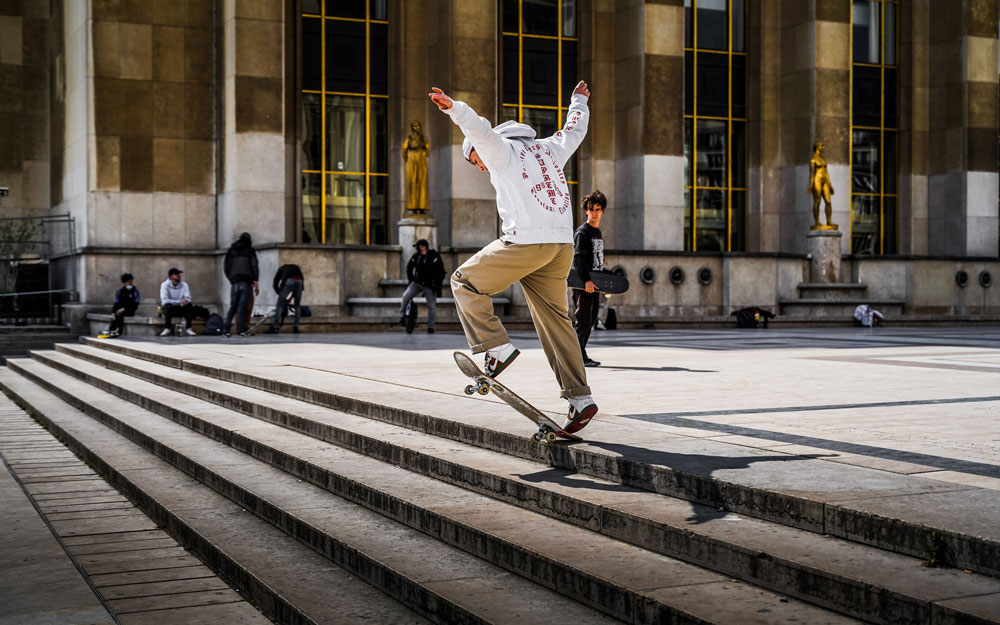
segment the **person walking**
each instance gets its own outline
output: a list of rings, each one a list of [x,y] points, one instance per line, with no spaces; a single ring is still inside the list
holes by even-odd
[[[597,320],[602,296],[591,279],[591,271],[604,269],[604,244],[599,226],[607,204],[606,198],[602,192],[595,190],[583,199],[582,203],[587,219],[574,233],[574,252],[573,267],[584,283],[584,290],[572,289],[572,295],[574,306],[574,323],[585,367],[598,367],[600,363],[590,358],[586,352],[586,345]]]
[[[181,279],[182,270],[173,266],[168,271],[168,279],[161,284],[160,291],[161,308],[165,321],[165,327],[159,336],[170,336],[173,332],[172,318],[176,316],[183,317],[185,324],[185,334],[192,336],[196,335],[191,326],[194,316],[194,308],[191,302],[191,292],[188,284]]]
[[[289,296],[293,297],[294,307],[294,316],[293,333],[298,334],[301,314],[301,301],[304,288],[304,279],[302,270],[295,264],[285,264],[280,267],[274,275],[273,288],[278,294],[276,306],[272,319],[272,323],[266,333],[276,335],[279,331],[279,326],[282,325],[287,311],[287,301]]]
[[[259,294],[258,281],[259,272],[257,255],[252,245],[252,239],[249,233],[243,232],[227,251],[224,261],[224,274],[231,283],[230,304],[224,324],[224,336],[229,338],[234,315],[236,316],[237,330],[240,336],[248,336],[248,329],[249,313],[248,308],[251,292],[255,296]]]
[[[111,311],[111,322],[106,332],[107,337],[118,337],[124,333],[125,317],[133,317],[141,301],[141,296],[138,289],[134,285],[134,277],[129,273],[123,273],[120,278],[122,286],[115,293]]]
[[[502,222],[502,237],[483,248],[452,274],[451,287],[459,317],[473,354],[485,353],[484,373],[495,378],[510,366],[520,353],[512,344],[500,320],[494,315],[492,296],[518,281],[521,285],[544,352],[569,405],[563,428],[572,433],[580,430],[599,412],[588,383],[579,344],[567,310],[566,281],[573,259],[573,215],[564,166],[586,136],[589,118],[589,87],[581,80],[573,91],[564,126],[549,138],[537,139],[534,128],[510,120],[494,127],[464,102],[453,100],[437,86],[427,95],[466,135],[462,147],[465,158],[482,173],[488,173],[497,196],[497,209]]]
[[[406,326],[409,334],[413,327],[406,325],[406,313],[407,307],[418,293],[422,292],[425,298],[428,316],[427,333],[431,334],[435,333],[436,306],[436,296],[440,296],[445,272],[442,259],[436,250],[430,248],[429,242],[425,239],[419,239],[414,246],[417,250],[409,260],[406,270],[409,283],[402,296],[400,314],[400,325]]]

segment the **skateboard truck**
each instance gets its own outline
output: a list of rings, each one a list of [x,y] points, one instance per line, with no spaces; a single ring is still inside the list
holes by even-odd
[[[558,440],[558,435],[548,426],[544,424],[539,424],[539,428],[537,432],[531,435],[531,440],[535,442],[543,442],[553,443]]]
[[[485,378],[481,376],[476,376],[474,379],[475,385],[467,385],[464,390],[466,395],[471,395],[478,393],[481,395],[487,395],[489,392],[489,386]]]

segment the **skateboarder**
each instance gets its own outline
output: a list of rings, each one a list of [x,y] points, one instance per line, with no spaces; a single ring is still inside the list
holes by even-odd
[[[419,239],[414,246],[417,250],[408,262],[406,270],[409,283],[402,296],[400,314],[400,325],[407,326],[405,317],[407,306],[418,292],[422,292],[425,298],[428,316],[427,333],[431,334],[435,333],[436,305],[436,296],[440,296],[445,272],[443,262],[438,252],[430,248],[429,242],[425,239]],[[412,325],[407,327],[408,332],[412,330]]]
[[[122,273],[121,278],[122,287],[116,291],[111,309],[112,320],[105,334],[109,337],[117,337],[124,333],[125,317],[133,317],[141,301],[141,296],[138,289],[134,285],[134,277],[129,273]]]
[[[473,354],[485,353],[484,373],[494,378],[512,364],[519,352],[509,341],[508,335],[493,311],[492,295],[519,281],[522,286],[542,347],[561,387],[561,396],[569,401],[569,410],[563,429],[570,432],[581,430],[599,410],[591,395],[578,342],[567,311],[566,280],[572,261],[572,207],[563,167],[586,136],[589,117],[587,102],[590,92],[586,82],[580,81],[573,91],[564,126],[551,137],[537,140],[534,128],[510,120],[494,127],[462,101],[454,101],[436,86],[428,96],[466,134],[462,147],[465,158],[482,172],[488,172],[497,196],[497,209],[502,221],[503,237],[486,246],[455,271],[450,283],[457,310]]]
[[[573,289],[572,294],[574,305],[574,325],[579,342],[585,367],[598,367],[600,363],[588,357],[585,349],[598,315],[602,295],[590,277],[591,270],[604,270],[604,245],[599,225],[607,205],[606,197],[599,190],[595,190],[583,199],[583,206],[587,220],[576,231],[574,237],[574,268],[584,283],[584,290]]]

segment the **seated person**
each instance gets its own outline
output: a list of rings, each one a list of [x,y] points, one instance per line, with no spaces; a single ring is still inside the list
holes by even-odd
[[[122,287],[115,292],[114,299],[111,309],[111,315],[112,319],[106,334],[110,337],[120,336],[124,331],[124,318],[134,316],[141,301],[140,291],[134,286],[134,279],[131,273],[122,273],[121,278]]]
[[[183,317],[186,323],[185,333],[190,336],[197,335],[190,326],[194,317],[194,308],[191,303],[191,297],[189,285],[181,279],[182,270],[174,267],[168,271],[168,279],[161,284],[160,293],[162,312],[165,319],[165,328],[159,336],[168,336],[173,333],[172,324],[173,317],[178,316]]]

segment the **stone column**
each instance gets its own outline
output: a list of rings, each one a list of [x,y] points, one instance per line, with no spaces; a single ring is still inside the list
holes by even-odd
[[[748,4],[748,117],[747,132],[748,160],[747,251],[781,252],[781,143],[782,81],[781,56],[782,42],[781,3],[762,0],[751,0]]]
[[[781,7],[782,38],[781,75],[781,116],[782,190],[780,221],[782,250],[804,252],[804,235],[813,223],[812,199],[808,192],[809,166],[814,141],[823,141],[826,146],[825,157],[835,193],[833,197],[833,221],[845,229],[850,222],[850,167],[849,163],[850,127],[850,4],[839,0],[783,0]],[[849,240],[841,238],[841,251],[849,254]]]
[[[998,126],[997,3],[990,0],[967,0],[960,3],[930,2],[929,55],[929,144],[942,147],[928,158],[928,250],[930,254],[973,256],[998,256],[998,166],[997,143]]]
[[[285,187],[284,96],[285,44],[284,37],[285,3],[281,0],[257,0],[250,2],[223,0],[223,36],[222,189],[219,197],[217,246],[225,248],[243,231],[250,232],[256,243],[283,241],[286,233]]]
[[[473,3],[466,0],[428,0],[429,10],[425,12],[430,57],[427,86],[438,86],[455,99],[466,102],[482,116],[496,123],[498,115],[497,37],[498,29],[497,3]],[[422,91],[429,112],[426,130],[432,147],[428,160],[431,212],[441,226],[442,239],[439,244],[463,247],[479,247],[495,239],[499,232],[494,190],[487,175],[478,173],[463,157],[461,148],[463,133],[426,98],[427,89]]]
[[[580,79],[587,81],[593,93],[588,102],[591,117],[587,139],[578,150],[579,182],[575,209],[578,224],[586,219],[579,200],[594,189],[601,190],[613,203],[616,196],[615,167],[615,4],[596,0],[579,0],[578,5],[578,24],[580,67]],[[616,232],[614,219],[605,219],[600,227],[609,247],[616,247]],[[617,210],[617,206],[611,205],[608,209]]]
[[[811,257],[809,282],[830,284],[839,282],[841,273],[841,248],[842,232],[833,230],[811,230],[806,235],[806,251]]]
[[[929,52],[930,0],[913,0],[899,4],[899,185],[899,253],[928,255],[929,251],[928,209],[929,97],[930,76],[929,71]]]
[[[683,250],[683,174],[684,170],[683,147],[684,64],[683,47],[684,6],[682,0],[639,1],[631,0],[616,3],[615,28],[615,94],[627,94],[615,103],[615,194],[612,199],[611,222],[616,233],[612,245],[620,248],[671,250]]]

